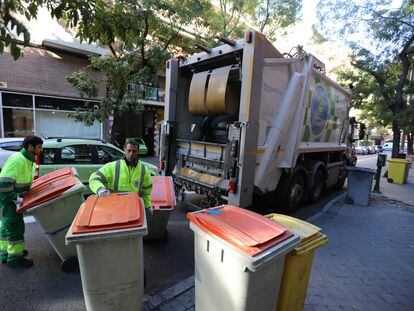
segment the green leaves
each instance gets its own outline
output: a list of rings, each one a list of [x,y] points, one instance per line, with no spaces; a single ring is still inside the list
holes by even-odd
[[[289,26],[293,24],[299,20],[300,11],[302,7],[302,0],[264,0],[257,3],[253,17],[255,24],[259,29],[262,32],[267,35],[270,40],[276,40],[276,36],[277,32],[280,28],[284,28]]]

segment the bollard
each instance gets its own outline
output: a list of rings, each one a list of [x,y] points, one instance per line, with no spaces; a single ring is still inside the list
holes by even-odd
[[[380,182],[382,166],[383,168],[386,164],[386,160],[387,156],[386,154],[378,154],[377,161],[377,165],[376,180],[375,184],[374,189],[373,191],[377,193],[381,193],[380,188]]]

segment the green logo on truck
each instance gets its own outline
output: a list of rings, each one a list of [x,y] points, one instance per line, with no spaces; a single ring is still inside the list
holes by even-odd
[[[325,88],[322,84],[317,84],[314,92],[312,96],[310,108],[311,112],[310,120],[311,122],[311,129],[312,133],[316,136],[320,134],[324,129],[328,119],[329,115],[329,99]]]

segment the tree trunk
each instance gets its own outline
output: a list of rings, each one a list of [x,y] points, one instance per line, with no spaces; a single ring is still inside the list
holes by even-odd
[[[401,135],[401,130],[400,130],[396,121],[393,121],[393,143],[392,154],[392,158],[398,158],[399,152],[399,147]]]
[[[134,138],[141,137],[143,133],[142,132],[142,119],[141,115],[131,110],[129,110],[121,114],[114,115],[114,119],[111,131],[111,143],[119,148],[123,149],[125,142],[127,138]]]
[[[413,144],[414,136],[414,132],[412,132],[407,134],[407,154],[413,155]]]
[[[406,134],[407,133],[403,132],[401,137],[400,144],[400,150],[404,151],[405,144],[406,138]]]

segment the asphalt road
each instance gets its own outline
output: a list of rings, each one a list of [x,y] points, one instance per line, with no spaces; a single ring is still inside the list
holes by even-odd
[[[72,273],[65,273],[60,270],[60,260],[47,240],[40,226],[35,222],[26,223],[26,246],[35,263],[34,267],[26,270],[19,270],[11,269],[4,265],[0,265],[0,310],[85,310],[79,271]],[[151,296],[157,294],[192,275],[194,271],[193,251],[194,253],[193,235],[185,215],[192,210],[184,206],[177,206],[171,215],[168,227],[169,235],[168,241],[144,241],[144,259],[147,282],[144,294]],[[316,204],[303,206],[290,215],[301,219],[305,219],[319,212],[326,203],[341,192],[327,192],[322,200]],[[282,211],[276,209],[272,210],[256,206],[255,210],[263,214]],[[358,163],[363,163],[369,159],[377,157],[373,156],[362,156]]]

